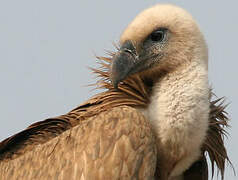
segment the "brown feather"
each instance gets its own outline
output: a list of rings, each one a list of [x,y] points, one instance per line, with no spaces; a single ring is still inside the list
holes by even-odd
[[[152,179],[155,173],[157,154],[155,137],[151,129],[150,122],[135,109],[127,106],[114,108],[109,111],[100,113],[98,116],[91,117],[82,123],[59,135],[55,138],[41,145],[36,147],[31,151],[11,161],[5,162],[0,162],[0,179],[3,180],[35,179],[39,180],[54,179],[102,179],[129,179],[148,180]]]
[[[96,69],[92,68],[92,70],[100,79],[96,84],[97,88],[102,88],[107,90],[98,94],[87,101],[83,104],[74,109],[67,114],[55,118],[49,119],[35,123],[30,126],[25,130],[8,138],[0,143],[0,161],[8,161],[16,158],[28,151],[31,151],[36,145],[45,143],[65,131],[79,124],[80,122],[97,115],[112,108],[125,105],[138,108],[138,107],[145,108],[149,103],[149,99],[153,83],[151,80],[143,79],[136,75],[130,77],[120,83],[117,90],[114,89],[109,79],[109,70],[111,58],[105,57],[97,57],[102,68]],[[227,162],[231,163],[228,157],[224,143],[224,136],[226,136],[225,128],[228,127],[228,121],[227,114],[225,111],[225,107],[222,98],[212,101],[212,93],[211,91],[210,106],[211,109],[210,114],[210,123],[207,137],[203,145],[202,150],[201,159],[194,163],[189,170],[184,173],[185,179],[207,179],[207,160],[210,160],[212,169],[212,177],[214,174],[216,164],[221,176],[224,180],[225,163]],[[208,153],[209,158],[206,157],[205,153]],[[113,52],[108,53],[113,57]]]

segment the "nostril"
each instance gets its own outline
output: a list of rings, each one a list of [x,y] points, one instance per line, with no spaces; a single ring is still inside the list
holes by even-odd
[[[128,49],[122,49],[125,51],[123,52],[132,53],[132,50]]]

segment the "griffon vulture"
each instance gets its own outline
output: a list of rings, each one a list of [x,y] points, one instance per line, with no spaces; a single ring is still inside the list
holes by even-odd
[[[2,141],[0,145],[0,179],[83,179],[87,180],[96,179],[146,179],[175,180],[181,179],[188,180],[208,180],[208,168],[207,161],[211,162],[213,176],[215,165],[220,172],[222,180],[224,176],[225,162],[229,160],[223,140],[228,119],[221,99],[211,100],[213,94],[209,88],[208,73],[208,52],[205,40],[196,23],[187,11],[172,5],[160,4],[143,11],[131,22],[121,35],[119,45],[116,52],[110,53],[110,57],[98,57],[101,69],[91,69],[101,78],[96,85],[106,90],[96,95],[83,104],[64,115],[35,123],[31,125],[25,130]]]

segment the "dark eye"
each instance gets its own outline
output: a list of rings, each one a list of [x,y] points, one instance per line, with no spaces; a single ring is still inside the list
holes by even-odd
[[[155,42],[162,42],[164,40],[165,36],[165,31],[163,30],[157,30],[151,33],[153,34],[150,35],[150,39]]]

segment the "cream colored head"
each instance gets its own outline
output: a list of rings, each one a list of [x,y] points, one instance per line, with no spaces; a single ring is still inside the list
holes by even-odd
[[[125,63],[125,66],[121,66],[115,76],[117,78],[119,71],[125,71],[126,75],[125,67],[127,71],[127,75],[138,73],[158,72],[162,69],[170,71],[186,66],[191,65],[191,62],[202,64],[207,67],[207,49],[205,41],[200,31],[198,26],[189,13],[182,9],[173,5],[163,4],[159,4],[143,11],[131,22],[121,35],[120,42],[121,49],[119,53],[123,52],[123,58],[132,60],[120,60],[119,64]],[[133,65],[130,61],[136,62]],[[158,32],[161,33],[158,38]],[[131,54],[127,54],[130,50]],[[122,79],[126,77],[125,74]],[[114,59],[118,59],[118,56]],[[118,68],[118,65],[114,66]],[[126,68],[130,66],[130,69]],[[118,69],[112,67],[116,70]]]

